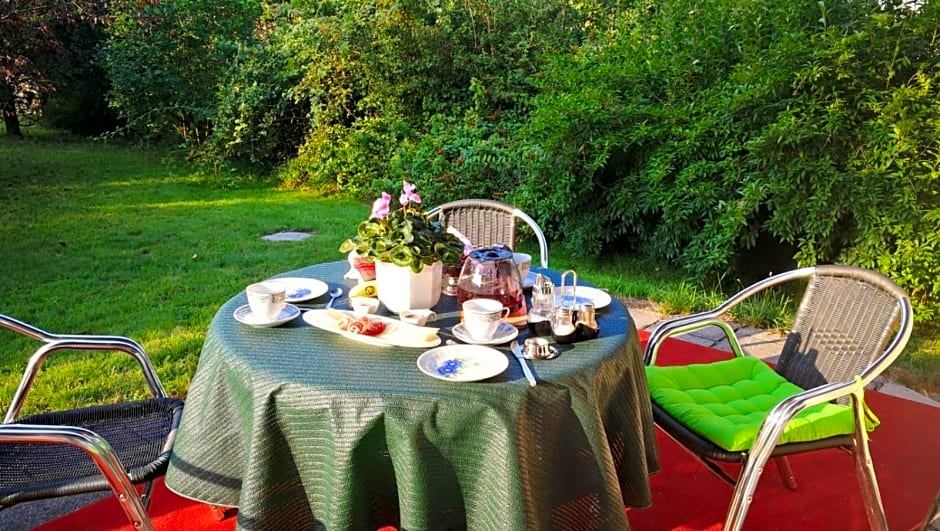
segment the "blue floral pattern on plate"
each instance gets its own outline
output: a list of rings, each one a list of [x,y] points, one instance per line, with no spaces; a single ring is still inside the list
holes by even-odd
[[[322,296],[329,290],[329,286],[324,282],[318,279],[297,277],[277,277],[270,280],[278,281],[286,286],[286,302],[293,303],[301,302]]]
[[[422,372],[434,378],[452,382],[472,382],[491,378],[505,371],[509,363],[509,359],[506,353],[484,346],[460,344],[437,347],[424,352],[417,358],[417,365]]]
[[[444,376],[454,375],[459,372],[463,364],[460,360],[452,359],[447,359],[442,364],[437,367],[437,372]]]
[[[312,290],[302,287],[296,289],[287,293],[287,297],[291,299],[301,299],[309,296],[312,292]]]

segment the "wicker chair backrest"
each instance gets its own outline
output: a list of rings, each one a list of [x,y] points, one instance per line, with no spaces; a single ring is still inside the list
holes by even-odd
[[[516,219],[513,214],[513,207],[490,201],[467,200],[446,207],[441,210],[440,215],[446,226],[452,226],[469,239],[475,247],[490,247],[497,244],[504,244],[515,248]]]
[[[859,268],[840,266],[819,266],[807,285],[791,330],[787,338],[777,365],[778,372],[804,389],[813,388],[826,383],[850,381],[859,375],[881,355],[896,331],[901,314],[899,299],[906,297],[900,288],[880,275]]]

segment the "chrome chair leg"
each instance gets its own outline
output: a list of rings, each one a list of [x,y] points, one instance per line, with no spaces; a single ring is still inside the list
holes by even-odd
[[[865,429],[864,409],[859,395],[852,394],[852,404],[855,415],[855,446],[852,452],[855,464],[856,473],[862,494],[870,529],[875,530],[887,531],[888,527],[886,517],[868,444],[868,438]]]
[[[149,510],[149,507],[151,500],[152,493],[154,485],[154,481],[152,480],[145,483],[143,491],[141,495],[141,501],[143,506],[145,510]]]
[[[748,457],[737,481],[735,487],[726,517],[724,527],[724,531],[740,531],[742,527],[748,511],[753,500],[753,495],[767,460],[767,455],[762,456],[758,453],[751,453]]]
[[[72,446],[85,452],[95,463],[107,480],[122,509],[135,530],[148,531],[155,530],[138,493],[125,472],[122,465],[107,441],[96,433],[82,427],[70,427],[16,424],[3,424],[4,433],[0,439],[9,442],[47,444],[62,444]]]

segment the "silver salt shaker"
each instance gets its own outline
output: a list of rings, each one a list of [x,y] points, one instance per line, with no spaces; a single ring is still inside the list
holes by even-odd
[[[555,294],[554,293],[554,285],[551,279],[546,276],[538,273],[532,287],[531,306],[528,315],[528,325],[531,336],[552,336],[552,321],[554,313]]]

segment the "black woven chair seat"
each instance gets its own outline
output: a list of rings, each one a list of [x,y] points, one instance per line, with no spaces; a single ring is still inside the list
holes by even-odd
[[[691,430],[666,412],[653,400],[652,405],[654,421],[671,437],[685,447],[690,449],[697,455],[708,459],[726,462],[745,462],[748,453],[740,451],[734,452],[726,450]],[[776,445],[770,457],[779,457],[828,448],[850,448],[856,445],[851,435],[841,435],[833,437],[811,441]]]
[[[168,435],[178,427],[183,407],[182,400],[171,398],[151,399],[34,415],[17,419],[18,424],[59,425],[84,427],[103,437],[112,447],[134,484],[152,480],[164,474],[168,465],[172,440],[168,441]],[[0,506],[8,506],[16,503],[59,496],[106,490],[111,487],[93,461],[84,451],[66,445],[50,444],[0,444]]]

